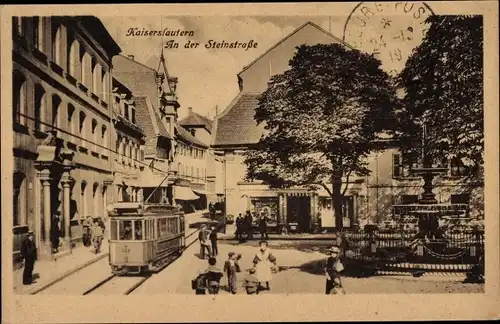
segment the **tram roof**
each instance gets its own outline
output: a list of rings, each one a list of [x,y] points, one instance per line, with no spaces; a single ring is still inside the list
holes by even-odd
[[[108,212],[110,216],[121,216],[130,215],[139,216],[147,214],[149,215],[154,214],[161,214],[165,213],[173,215],[176,214],[180,210],[176,207],[168,204],[146,204],[139,202],[118,202],[107,206]]]

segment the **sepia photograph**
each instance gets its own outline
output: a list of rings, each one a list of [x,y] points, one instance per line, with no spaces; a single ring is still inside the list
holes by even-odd
[[[84,14],[31,14],[10,16],[1,40],[10,39],[13,47],[2,46],[2,59],[11,63],[12,69],[2,68],[2,76],[12,87],[2,89],[2,138],[12,138],[12,148],[2,149],[2,170],[9,173],[8,183],[2,176],[2,200],[12,201],[12,207],[2,209],[2,226],[10,244],[3,247],[3,264],[12,265],[10,289],[18,298],[135,297],[194,295],[265,296],[338,295],[336,300],[366,295],[434,295],[485,296],[487,284],[499,281],[497,263],[493,273],[485,271],[488,249],[497,249],[497,238],[485,234],[490,226],[498,232],[498,147],[489,153],[485,146],[487,136],[498,142],[498,101],[486,107],[485,83],[488,66],[485,51],[487,23],[482,13],[452,14],[431,2],[354,2],[334,4],[343,10],[318,11],[307,15],[255,12],[222,15],[170,14],[168,5],[146,14],[129,10],[125,16],[94,9]],[[487,167],[492,175],[493,214],[485,209]],[[485,135],[487,109],[495,119],[496,134]],[[492,318],[500,315],[485,308]],[[491,41],[498,52],[498,39]]]

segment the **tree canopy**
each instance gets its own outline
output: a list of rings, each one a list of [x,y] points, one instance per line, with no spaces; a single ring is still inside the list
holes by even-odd
[[[342,227],[342,197],[347,186],[341,191],[342,179],[347,182],[353,174],[364,175],[369,173],[366,158],[369,153],[375,149],[374,139],[377,133],[391,129],[394,121],[392,111],[396,104],[395,90],[392,79],[380,68],[381,62],[372,56],[357,50],[349,50],[338,44],[320,44],[312,46],[304,45],[297,47],[296,53],[289,63],[290,69],[281,74],[272,77],[266,91],[260,96],[255,118],[257,122],[265,124],[265,131],[258,143],[246,151],[247,178],[261,180],[273,187],[286,187],[306,185],[320,185],[333,197],[337,229]]]
[[[483,22],[481,16],[430,16],[426,21],[431,25],[420,46],[415,49],[409,58],[404,69],[398,77],[398,82],[404,89],[406,93],[403,103],[404,108],[401,117],[401,131],[400,138],[405,150],[417,150],[421,148],[411,139],[422,138],[422,123],[426,124],[427,150],[436,163],[444,159],[459,158],[467,166],[479,165],[483,163],[483,140],[484,136],[483,119]]]

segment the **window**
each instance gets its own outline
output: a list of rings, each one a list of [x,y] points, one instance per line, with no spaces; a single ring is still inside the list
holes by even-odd
[[[452,194],[451,197],[451,204],[469,204],[470,199],[470,195],[468,194]]]
[[[191,146],[189,149],[189,156],[192,157],[193,157],[193,149]]]
[[[68,44],[71,44],[68,48],[68,65],[67,69],[70,75],[74,77],[78,80],[79,78],[78,73],[77,73],[79,69],[79,45],[78,41],[74,39],[74,37],[70,34],[68,34]]]
[[[118,236],[118,221],[114,220],[111,220],[110,223],[110,239],[113,240],[117,240]]]
[[[26,202],[27,196],[26,198],[25,178],[24,174],[20,172],[15,172],[13,178],[13,226],[18,226],[26,223],[25,217],[26,213],[24,206],[26,206]]]
[[[101,141],[103,148],[103,153],[105,152],[104,148],[107,148],[107,143],[106,134],[107,130],[106,126],[103,125],[101,129]]]
[[[60,127],[59,118],[59,109],[61,101],[60,97],[56,95],[53,95],[52,98],[52,114],[51,119],[52,117],[51,124],[53,128],[53,129],[57,129]]]
[[[103,215],[100,214],[100,202],[99,191],[99,187],[98,183],[94,183],[93,186],[93,208],[92,213],[94,217],[98,217]]]
[[[85,113],[81,111],[79,115],[79,131],[80,135],[83,139],[82,138],[81,145],[84,147],[86,147],[86,117]]]
[[[17,33],[18,36],[24,36],[23,19],[20,17],[13,17],[13,31]]]
[[[81,217],[85,217],[89,216],[88,212],[87,199],[87,184],[85,181],[81,183],[81,193],[80,206],[82,207],[81,210]]]
[[[141,155],[141,161],[144,161],[144,157],[145,159],[144,155],[144,151],[141,149],[140,153]]]
[[[26,105],[27,93],[26,80],[22,74],[18,71],[14,71],[13,76],[13,120],[18,123],[25,125],[26,123]]]
[[[134,240],[143,240],[144,235],[143,230],[142,221],[138,220],[134,221]]]
[[[67,115],[67,119],[70,133],[73,134],[75,134],[75,123],[74,116],[75,108],[72,104],[68,104],[67,111],[68,109]]]
[[[130,121],[135,124],[136,123],[135,114],[135,108],[134,106],[130,106],[131,110],[131,114],[130,119],[131,117]]]
[[[62,64],[62,34],[60,26],[58,23],[53,23],[52,26],[52,60],[57,64],[63,68],[64,64]]]
[[[36,16],[34,17],[33,18],[33,46],[40,51],[44,52],[44,33],[43,18]]]
[[[159,237],[164,237],[168,235],[167,223],[167,219],[165,218],[161,218],[163,219],[158,219],[158,229]]]
[[[393,153],[393,178],[405,177],[409,177],[411,174],[411,169],[417,167],[417,156],[413,153]]]
[[[119,224],[119,234],[120,240],[132,240],[133,236],[132,223],[132,221],[120,221]]]
[[[38,131],[44,131],[45,127],[44,123],[45,119],[46,105],[45,91],[44,90],[41,86],[37,84],[35,87],[35,129]]]
[[[107,186],[103,185],[102,194],[102,202],[101,209],[105,217],[107,215],[107,211],[106,213],[107,207]]]
[[[129,120],[129,105],[126,103],[125,102],[123,106],[124,108],[123,115],[125,118],[125,119]]]
[[[107,102],[108,86],[108,72],[103,69],[101,71],[101,76],[102,94],[101,98],[102,98],[104,102]]]
[[[87,70],[88,70],[87,56],[85,52],[85,50],[83,46],[81,46],[79,50],[80,51],[79,56],[79,58],[81,70],[80,75],[81,73],[81,83],[86,86],[88,85],[87,80],[88,82],[88,74]]]
[[[95,119],[92,119],[91,129],[92,133],[92,139],[93,143],[92,148],[95,153],[97,150],[98,135],[97,126],[98,123],[97,122]]]
[[[98,76],[97,73],[98,65],[96,60],[93,56],[91,59],[91,69],[92,77],[91,92],[95,94],[97,94],[98,90],[97,80]]]

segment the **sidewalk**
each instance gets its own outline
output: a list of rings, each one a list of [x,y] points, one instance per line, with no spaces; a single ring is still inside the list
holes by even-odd
[[[71,254],[62,257],[56,260],[41,260],[36,262],[33,270],[34,283],[30,285],[23,285],[22,278],[24,267],[14,271],[14,293],[19,294],[35,294],[42,289],[55,283],[61,280],[79,270],[108,256],[109,252],[108,245],[108,240],[104,239],[102,243],[101,253],[95,254],[90,247],[79,246],[73,249]]]

